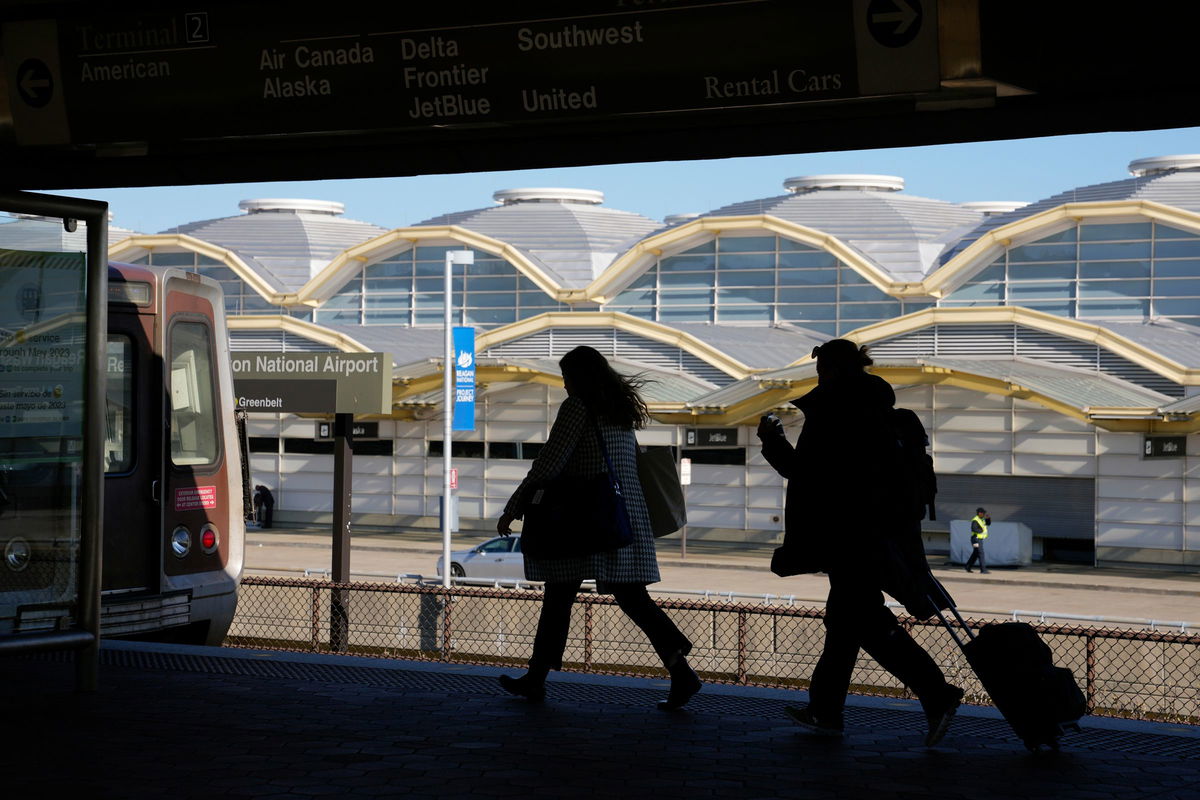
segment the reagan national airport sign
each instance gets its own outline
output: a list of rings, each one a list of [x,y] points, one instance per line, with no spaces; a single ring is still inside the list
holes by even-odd
[[[231,356],[236,407],[248,411],[292,413],[391,414],[391,356],[386,353],[324,353],[234,352]]]

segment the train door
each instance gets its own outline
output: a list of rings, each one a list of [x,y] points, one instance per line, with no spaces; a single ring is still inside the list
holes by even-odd
[[[108,598],[120,593],[159,592],[161,581],[161,515],[159,499],[162,483],[163,376],[161,358],[154,344],[159,338],[154,310],[153,284],[146,282],[126,282],[110,271],[110,298],[106,369],[107,378],[104,461],[106,491],[102,588]]]
[[[186,578],[224,569],[229,559],[234,522],[231,508],[241,509],[241,496],[231,496],[231,470],[237,468],[236,453],[225,453],[226,430],[232,410],[224,405],[221,364],[226,360],[224,334],[218,330],[220,290],[173,271],[164,279],[163,328],[165,383],[167,402],[163,507],[163,563],[168,582],[176,586],[188,583]]]

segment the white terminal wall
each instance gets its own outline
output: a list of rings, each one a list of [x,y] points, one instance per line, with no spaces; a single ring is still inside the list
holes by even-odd
[[[1141,433],[1109,433],[1026,400],[982,393],[954,386],[897,387],[897,405],[915,410],[931,435],[931,448],[938,474],[1088,478],[1095,482],[1095,540],[1098,547],[1114,548],[1113,557],[1154,562],[1157,550],[1167,562],[1186,560],[1180,553],[1200,554],[1200,438],[1188,436],[1188,457],[1179,459],[1143,459]],[[746,466],[693,465],[691,486],[686,488],[690,534],[769,540],[781,536],[784,483],[761,456],[753,427],[739,429],[739,444],[747,449]],[[380,421],[380,437],[394,439],[394,457],[355,456],[352,508],[355,513],[391,517],[401,524],[436,517],[441,490],[441,456],[429,456],[429,443],[442,438],[441,416],[419,421]],[[544,442],[564,392],[531,383],[481,398],[477,431],[456,433],[455,440]],[[328,455],[252,454],[251,467],[255,483],[266,483],[276,490],[277,510],[320,516],[332,512],[333,457]],[[458,458],[459,500],[464,527],[487,530],[529,468],[529,460]],[[312,438],[313,420],[251,413],[248,435]],[[639,441],[648,444],[680,444],[684,426],[654,426],[638,433]],[[794,440],[804,419],[799,414],[784,417],[788,437]]]

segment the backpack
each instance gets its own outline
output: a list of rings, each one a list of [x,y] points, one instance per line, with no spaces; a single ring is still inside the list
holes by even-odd
[[[928,519],[936,520],[934,501],[937,490],[937,482],[932,458],[927,451],[929,443],[928,436],[917,414],[910,409],[894,408],[891,413],[891,424],[899,449],[898,458],[903,475],[899,479],[902,492],[911,503],[913,519],[923,519],[928,512]]]

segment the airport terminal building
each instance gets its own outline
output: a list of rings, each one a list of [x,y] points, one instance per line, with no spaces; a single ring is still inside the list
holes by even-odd
[[[782,535],[783,482],[759,455],[754,429],[760,415],[774,409],[796,433],[803,419],[788,403],[816,384],[811,347],[837,335],[869,346],[879,374],[895,386],[899,405],[916,410],[928,428],[939,481],[938,519],[924,524],[935,549],[950,524],[984,504],[996,519],[1025,523],[1046,556],[1188,568],[1200,567],[1200,155],[1139,159],[1104,184],[1074,188],[1032,203],[954,203],[907,195],[902,178],[878,175],[818,175],[787,179],[781,194],[660,221],[605,207],[600,191],[550,188],[499,190],[484,208],[446,213],[390,230],[344,218],[339,202],[250,199],[236,216],[188,223],[157,234],[113,233],[112,260],[187,267],[220,280],[225,289],[232,350],[389,352],[394,363],[391,414],[370,420],[372,436],[355,441],[353,510],[362,523],[436,526],[442,479],[443,268],[447,249],[474,251],[474,264],[454,266],[454,324],[475,326],[478,352],[476,429],[452,439],[463,528],[489,530],[546,436],[563,393],[556,359],[585,343],[608,355],[620,371],[643,374],[655,423],[638,436],[645,443],[674,445],[692,463],[688,536],[773,542]],[[254,481],[274,488],[277,519],[323,521],[331,518],[332,447],[308,417],[253,413],[249,430]],[[15,248],[21,219],[0,226],[0,245]],[[846,536],[865,524],[880,524],[847,509]]]

